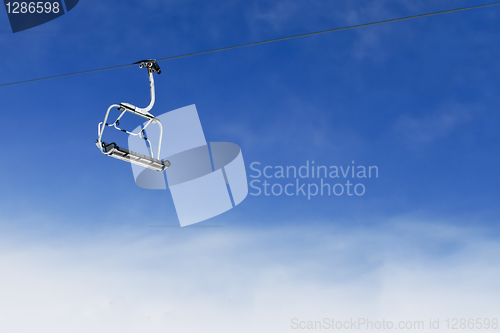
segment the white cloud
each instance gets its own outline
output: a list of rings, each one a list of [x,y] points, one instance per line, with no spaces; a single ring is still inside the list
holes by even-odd
[[[470,121],[473,117],[472,107],[455,104],[439,110],[432,114],[428,114],[421,117],[417,117],[406,115],[401,116],[395,123],[394,128],[397,135],[401,137],[407,142],[411,144],[428,144],[440,138],[446,137],[456,131],[460,126],[465,124]]]
[[[283,229],[173,228],[153,229],[149,235],[141,231],[109,231],[101,235],[65,236],[66,241],[15,235],[13,239],[4,233],[0,248],[0,332],[13,332],[276,332],[296,331],[290,328],[292,318],[303,320],[343,319],[367,317],[373,320],[424,320],[427,326],[429,318],[441,318],[441,326],[447,317],[492,317],[500,291],[496,284],[500,263],[497,254],[500,247],[497,241],[489,240],[481,230],[426,223],[404,222],[395,220],[382,229],[367,228],[352,230],[317,225],[308,227],[288,227]]]

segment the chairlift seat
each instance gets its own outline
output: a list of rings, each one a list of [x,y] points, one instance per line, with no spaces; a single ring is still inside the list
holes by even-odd
[[[157,171],[163,171],[170,166],[170,161],[163,161],[141,154],[134,152],[124,148],[117,146],[115,142],[109,143],[102,142],[103,148],[107,155],[128,162],[151,169]]]
[[[96,141],[96,145],[103,154],[131,163],[157,171],[163,171],[171,165],[168,160],[163,161],[159,159],[161,150],[163,127],[160,121],[149,112],[152,108],[155,102],[155,91],[153,73],[162,73],[155,60],[144,60],[139,62],[141,68],[147,68],[150,85],[151,102],[146,108],[140,108],[129,103],[114,104],[109,107],[102,122],[98,124],[98,137]],[[105,128],[109,126],[131,135],[138,136],[143,139],[149,144],[151,157],[120,147],[115,143],[105,143],[102,139]],[[119,127],[119,121],[127,112],[144,118],[148,120],[138,133],[130,132]],[[145,129],[151,124],[155,124],[159,126],[159,137],[156,158],[151,147],[151,143],[145,135]],[[108,124],[107,120],[110,112],[114,107],[121,112],[114,122]]]

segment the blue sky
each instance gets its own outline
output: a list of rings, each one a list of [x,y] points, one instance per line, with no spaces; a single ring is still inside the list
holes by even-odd
[[[94,297],[77,292],[72,300],[54,296],[54,313],[48,308],[47,318],[57,318],[58,308],[72,303],[75,310],[60,316],[80,320],[88,308],[93,330],[122,321],[130,313],[155,313],[167,307],[177,315],[151,324],[151,331],[179,325],[191,316],[205,315],[220,323],[232,316],[236,324],[250,319],[243,314],[252,312],[254,329],[286,332],[293,316],[322,317],[328,308],[344,317],[357,316],[363,303],[366,315],[416,318],[425,315],[414,309],[433,305],[432,316],[487,316],[489,302],[497,293],[493,277],[497,273],[499,176],[498,91],[499,76],[498,6],[314,36],[161,62],[162,74],[156,77],[157,101],[153,111],[158,114],[196,103],[207,141],[232,141],[241,147],[249,176],[252,161],[272,166],[302,165],[314,160],[316,165],[377,165],[380,178],[365,180],[366,195],[333,197],[248,196],[237,208],[200,224],[224,226],[219,228],[151,228],[159,224],[178,225],[169,191],[147,191],[135,186],[129,165],[101,155],[94,146],[97,124],[110,104],[124,102],[145,106],[149,98],[146,74],[136,66],[0,88],[3,109],[0,240],[10,280],[32,286],[22,297],[34,301],[45,288],[59,296],[81,284],[81,274],[93,276],[95,285],[86,287]],[[146,58],[158,58],[344,26],[486,3],[482,1],[317,1],[101,1],[81,0],[75,9],[55,21],[12,35],[6,14],[0,14],[1,83],[131,63]],[[136,286],[145,296],[139,304],[120,298],[121,292]],[[175,293],[182,281],[197,288],[199,295]],[[465,274],[470,270],[483,276],[484,289],[475,290],[476,277]],[[113,311],[99,306],[100,299],[122,305]],[[36,285],[19,277],[25,272],[41,277]],[[139,272],[112,289],[107,282]],[[210,317],[202,305],[190,309],[190,303],[215,304]],[[404,307],[399,294],[415,299],[415,307]],[[285,305],[276,316],[264,304]],[[162,285],[166,282],[160,295],[142,284]],[[231,309],[219,295],[240,301]],[[349,297],[349,288],[373,298]],[[144,325],[147,315],[138,315],[134,325]],[[133,253],[133,260],[112,260]],[[29,314],[35,317],[38,302],[34,302]],[[177,275],[168,270],[167,261],[177,268]],[[307,311],[304,301],[318,304]],[[298,289],[296,300],[285,296]],[[239,331],[229,324],[220,330]],[[193,267],[202,267],[205,279]],[[450,301],[437,302],[434,294]],[[248,265],[236,265],[241,257]],[[471,293],[455,294],[459,288]],[[245,280],[255,272],[256,280]],[[481,301],[484,307],[470,307]],[[414,294],[417,284],[422,294]]]

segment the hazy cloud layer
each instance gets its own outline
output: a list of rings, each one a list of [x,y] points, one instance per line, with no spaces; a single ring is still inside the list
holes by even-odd
[[[498,242],[489,240],[481,230],[465,229],[432,223],[419,223],[393,220],[382,231],[366,229],[350,230],[322,227],[264,230],[244,230],[229,228],[158,228],[146,235],[144,231],[124,230],[89,236],[69,236],[43,243],[18,234],[10,240],[7,234],[2,235],[0,264],[2,268],[0,279],[0,331],[5,332],[242,332],[291,332],[291,319],[314,320],[367,317],[373,320],[422,320],[427,324],[430,318],[467,317],[494,317],[494,304],[500,293],[497,282],[500,261],[496,255],[499,249]]]

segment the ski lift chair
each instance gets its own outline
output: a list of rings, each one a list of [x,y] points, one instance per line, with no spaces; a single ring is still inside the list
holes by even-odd
[[[134,64],[140,64],[140,68],[147,68],[149,77],[150,84],[151,100],[149,105],[145,108],[140,108],[128,103],[113,104],[108,108],[103,121],[98,124],[98,138],[96,141],[96,145],[103,154],[131,163],[157,171],[163,171],[171,165],[168,160],[163,161],[159,159],[160,155],[163,130],[161,122],[149,112],[152,108],[155,102],[155,91],[153,73],[161,73],[160,68],[155,60],[143,60]],[[149,143],[150,156],[148,156],[120,147],[114,142],[110,143],[103,142],[102,138],[104,130],[108,126],[113,127],[118,130],[126,133],[130,135],[138,136]],[[141,130],[137,133],[130,132],[119,127],[119,122],[126,112],[128,112],[146,119],[147,121]],[[154,156],[151,144],[145,134],[145,130],[151,124],[157,124],[160,128],[158,147],[156,157]],[[113,123],[107,123],[110,110],[116,107],[121,113]]]

